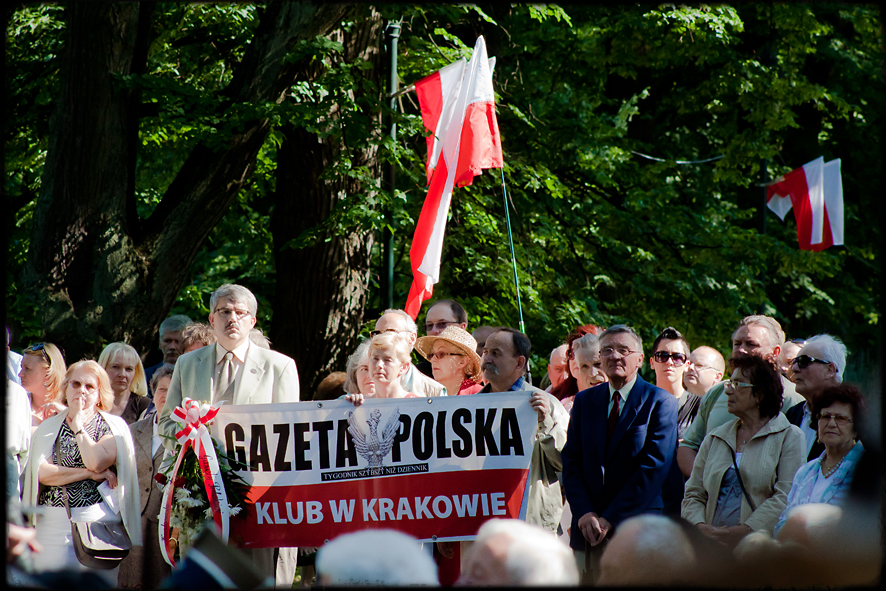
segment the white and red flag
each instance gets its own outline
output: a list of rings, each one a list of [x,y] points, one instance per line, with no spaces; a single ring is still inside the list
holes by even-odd
[[[488,58],[484,38],[479,36],[469,63],[462,59],[415,83],[421,109],[423,123],[432,133],[428,138],[427,170],[429,189],[416,228],[410,253],[411,264],[414,278],[404,310],[415,319],[418,315],[423,301],[431,297],[434,285],[439,279],[443,239],[453,188],[471,185],[474,176],[489,168],[500,168],[503,164],[499,131],[495,111],[491,62]]]
[[[833,245],[842,245],[844,234],[843,207],[843,197],[841,175],[841,160],[837,159],[825,163],[822,156],[785,175],[767,188],[767,206],[783,220],[788,211],[793,209],[797,225],[798,240],[800,248],[806,250],[821,251]]]

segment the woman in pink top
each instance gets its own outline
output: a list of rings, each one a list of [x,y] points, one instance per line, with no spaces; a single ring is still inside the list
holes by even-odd
[[[431,362],[434,379],[445,386],[447,395],[461,395],[474,394],[482,389],[480,382],[480,358],[476,351],[476,340],[466,330],[454,325],[449,325],[439,335],[418,338],[415,347],[418,352]]]

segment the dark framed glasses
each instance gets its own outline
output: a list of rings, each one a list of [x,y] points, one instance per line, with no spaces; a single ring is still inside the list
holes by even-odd
[[[804,369],[808,367],[811,363],[816,363],[828,365],[832,363],[832,362],[826,360],[814,358],[810,356],[806,355],[801,355],[793,359],[791,366],[796,365],[800,369]]]
[[[682,366],[688,359],[686,355],[679,352],[671,353],[664,351],[658,351],[653,354],[654,360],[659,363],[666,363],[668,359],[672,359],[675,366]]]

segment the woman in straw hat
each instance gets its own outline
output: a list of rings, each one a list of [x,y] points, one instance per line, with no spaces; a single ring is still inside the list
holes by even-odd
[[[480,373],[480,357],[476,352],[477,342],[467,331],[457,326],[449,325],[439,335],[422,337],[416,340],[415,349],[432,363],[433,379],[445,386],[448,395],[459,395],[474,394],[482,389]]]

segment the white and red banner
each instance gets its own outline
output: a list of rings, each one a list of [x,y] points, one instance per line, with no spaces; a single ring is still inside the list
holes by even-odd
[[[797,225],[798,242],[801,249],[807,250],[820,251],[833,245],[842,245],[844,234],[843,197],[840,158],[825,163],[822,156],[783,176],[767,187],[767,206],[783,220],[788,211],[793,209]]]
[[[242,547],[319,546],[341,534],[366,529],[397,529],[423,540],[472,540],[481,524],[492,517],[525,518],[528,473],[538,416],[529,403],[530,392],[511,392],[455,397],[368,400],[358,408],[344,400],[222,407],[212,426],[213,436],[222,443],[230,456],[248,465],[249,470],[238,472],[251,486],[248,509],[231,520],[231,541]]]
[[[404,310],[414,318],[418,315],[423,301],[431,297],[434,285],[439,279],[443,239],[453,188],[470,185],[474,177],[487,168],[500,168],[503,164],[499,131],[496,117],[492,79],[492,60],[488,59],[484,40],[482,36],[477,39],[470,62],[460,60],[415,83],[416,91],[421,108],[423,123],[432,134],[428,137],[427,171],[429,190],[416,227],[410,255],[414,279]]]

